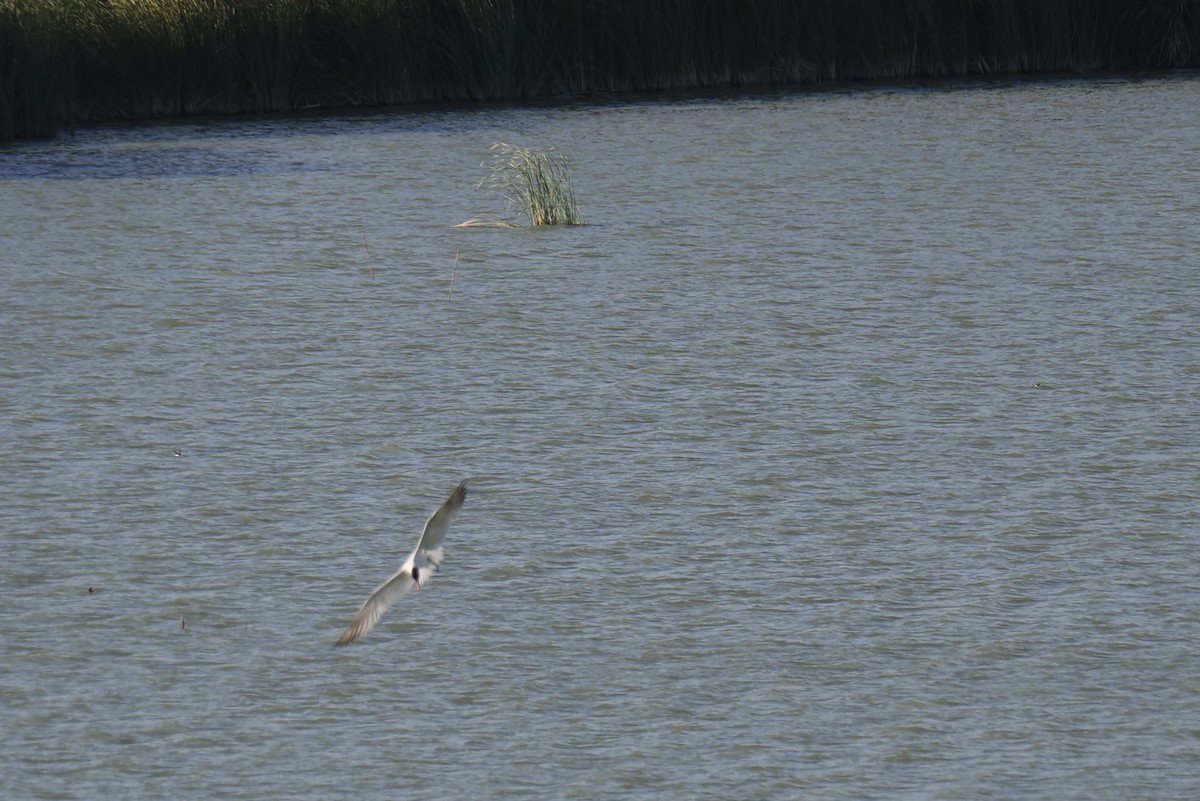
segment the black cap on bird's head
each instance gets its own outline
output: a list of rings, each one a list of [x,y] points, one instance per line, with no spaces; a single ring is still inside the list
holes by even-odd
[[[413,579],[415,584],[416,589],[419,591],[420,587],[419,568],[414,566],[411,573]]]

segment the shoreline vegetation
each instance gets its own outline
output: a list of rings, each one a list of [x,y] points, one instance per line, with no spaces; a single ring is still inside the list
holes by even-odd
[[[1163,69],[1200,67],[1200,0],[0,0],[0,141],[53,135],[63,126],[110,121],[436,102],[539,99],[594,93],[814,84],[848,80]]]

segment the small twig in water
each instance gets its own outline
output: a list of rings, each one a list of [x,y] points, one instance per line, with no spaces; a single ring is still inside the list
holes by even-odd
[[[455,281],[459,256],[459,250],[457,247],[454,262],[454,267],[452,273],[452,277],[447,298],[448,302],[451,300]]]
[[[366,253],[370,275],[373,281],[375,276],[367,238],[364,235],[363,240],[364,248]]]

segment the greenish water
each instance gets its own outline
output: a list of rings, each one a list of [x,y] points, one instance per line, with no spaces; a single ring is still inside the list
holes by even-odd
[[[0,343],[0,794],[7,798],[898,798],[1193,799],[1200,785],[1200,569],[1197,562],[1200,395],[1198,81],[1188,78],[773,95],[86,130],[0,152]],[[585,227],[508,230],[451,229],[477,212],[504,209],[474,189],[487,148],[498,140],[570,154]],[[403,600],[358,647],[330,648],[364,596],[404,560],[427,513],[463,477],[472,487],[437,580]]]

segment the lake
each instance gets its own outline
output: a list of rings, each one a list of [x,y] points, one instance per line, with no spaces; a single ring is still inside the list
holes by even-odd
[[[534,799],[1196,799],[1200,782],[1200,76],[1188,74],[1082,80],[969,82],[619,99],[93,128],[0,149],[0,485],[0,796],[15,799]],[[480,211],[521,220],[498,196],[476,187],[495,142],[565,152],[587,226],[453,229]],[[404,561],[430,511],[464,478],[471,493],[447,539],[442,573],[402,600],[357,646],[330,647],[365,597]]]

